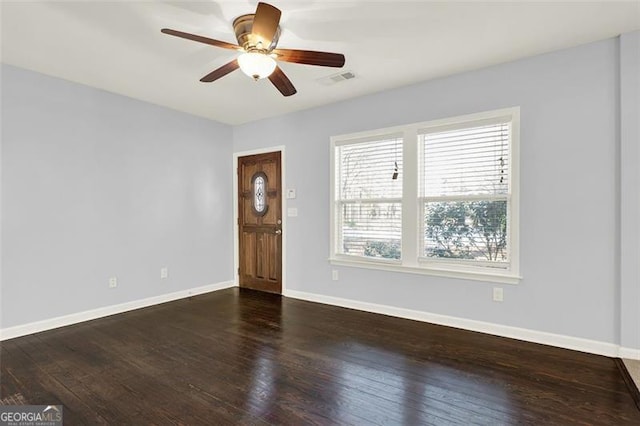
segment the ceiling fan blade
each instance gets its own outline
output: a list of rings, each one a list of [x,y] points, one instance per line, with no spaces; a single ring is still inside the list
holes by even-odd
[[[339,68],[344,66],[345,58],[343,54],[334,53],[303,50],[287,49],[275,49],[271,52],[277,54],[277,59],[283,61],[304,64]]]
[[[280,91],[282,95],[287,96],[294,95],[297,91],[291,82],[281,69],[280,67],[276,66],[274,72],[268,77],[275,87]]]
[[[241,50],[240,46],[222,41],[209,38],[179,31],[165,28],[161,30],[162,33],[186,39],[191,40],[210,45],[223,48],[237,50]]]
[[[262,46],[265,50],[270,46],[275,35],[278,29],[281,13],[279,9],[269,4],[265,3],[259,2],[256,11],[253,22],[252,30],[252,34],[262,41]]]
[[[236,58],[234,60],[222,66],[208,74],[200,79],[201,82],[212,82],[222,77],[239,68],[239,65]]]

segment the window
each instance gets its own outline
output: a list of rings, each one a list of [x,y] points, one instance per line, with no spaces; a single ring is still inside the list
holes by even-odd
[[[338,238],[336,252],[344,255],[371,258],[399,260],[401,255],[402,225],[402,184],[398,177],[398,171],[402,164],[401,155],[402,144],[401,135],[392,135],[373,140],[350,142],[336,145],[336,150],[338,161],[336,185],[335,189],[336,199],[335,207],[338,220]]]
[[[447,130],[424,130],[419,133],[420,171],[422,175],[420,204],[424,238],[421,253],[421,261],[444,260],[503,268],[508,266],[508,259],[507,217],[510,194],[509,181],[509,158],[510,122],[503,118],[494,123],[465,123],[464,127]]]
[[[518,282],[518,170],[519,108],[501,110],[332,138],[332,180],[331,259],[332,263],[480,280],[513,283]]]

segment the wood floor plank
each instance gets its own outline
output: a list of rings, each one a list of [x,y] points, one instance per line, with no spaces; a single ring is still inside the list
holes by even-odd
[[[0,342],[0,398],[21,392],[30,404],[64,404],[65,424],[225,424],[278,425],[449,424],[541,424],[640,425],[640,414],[613,359],[468,331],[296,300],[248,290],[229,289],[16,339]]]

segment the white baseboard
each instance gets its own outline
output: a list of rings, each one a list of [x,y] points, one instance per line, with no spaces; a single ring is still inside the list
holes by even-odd
[[[48,330],[108,316],[172,301],[236,286],[235,281],[228,281],[184,290],[171,293],[100,308],[30,323],[6,328],[0,330],[0,341],[14,338]]]
[[[494,335],[558,347],[610,357],[622,357],[630,359],[640,359],[640,350],[636,349],[624,348],[614,344],[586,339],[497,324],[444,315],[437,314],[383,305],[292,290],[287,290],[284,295],[288,297],[364,311],[447,326]]]
[[[401,308],[293,290],[285,290],[284,296],[287,297],[397,317],[453,327],[478,332],[569,349],[611,357],[640,360],[640,349],[628,348],[609,343],[515,327]],[[12,327],[0,329],[0,341],[27,335],[142,308],[219,290],[238,286],[235,281],[223,282],[119,304]]]
[[[623,347],[620,347],[619,353],[619,357],[621,358],[635,360],[640,360],[640,349],[636,349]]]

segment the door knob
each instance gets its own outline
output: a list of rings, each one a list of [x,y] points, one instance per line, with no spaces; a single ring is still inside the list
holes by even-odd
[[[275,231],[275,234],[282,234],[282,230],[278,229]]]

